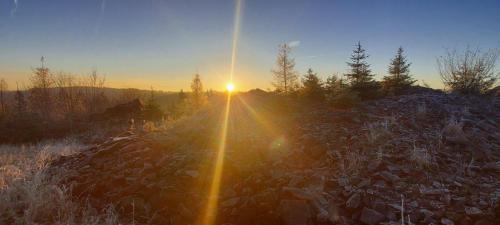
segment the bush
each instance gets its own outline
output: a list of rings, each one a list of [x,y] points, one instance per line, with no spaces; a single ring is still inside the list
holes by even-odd
[[[466,94],[482,94],[489,90],[492,86],[493,87],[499,76],[494,70],[495,64],[500,51],[496,49],[482,53],[479,49],[472,50],[468,47],[462,54],[457,52],[456,50],[448,51],[446,55],[438,58],[437,62],[440,75],[445,86],[451,91]]]
[[[336,107],[343,108],[347,108],[355,106],[362,100],[359,96],[358,92],[352,91],[349,89],[344,89],[341,91],[335,96],[330,99],[329,100],[332,105]]]

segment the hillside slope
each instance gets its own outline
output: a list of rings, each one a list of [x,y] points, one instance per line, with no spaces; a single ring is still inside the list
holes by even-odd
[[[226,141],[216,224],[400,224],[401,216],[415,224],[500,224],[500,199],[500,103],[496,100],[457,96],[431,92],[425,93],[389,98],[365,103],[350,110],[338,110],[323,106],[298,109],[292,101],[268,100],[265,96],[239,95],[232,98],[228,119]],[[112,203],[126,220],[147,224],[192,224],[200,221],[207,204],[207,196],[213,180],[213,169],[222,138],[225,101],[194,116],[178,122],[166,131],[147,133],[128,132],[76,155],[60,158],[51,165],[53,172],[65,171],[66,179],[62,184],[72,186],[74,197],[102,210]]]

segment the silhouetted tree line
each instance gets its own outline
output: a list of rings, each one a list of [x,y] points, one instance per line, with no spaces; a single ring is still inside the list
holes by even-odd
[[[36,141],[48,138],[58,138],[95,130],[100,132],[104,129],[114,129],[113,125],[102,120],[98,123],[92,119],[101,114],[107,109],[118,104],[126,103],[138,99],[144,102],[140,120],[156,122],[164,122],[168,119],[178,119],[184,115],[188,115],[204,106],[211,91],[205,92],[199,75],[196,75],[192,82],[190,93],[180,92],[178,96],[173,93],[164,96],[161,100],[157,96],[163,92],[154,91],[152,87],[149,95],[139,89],[123,89],[120,94],[110,94],[105,85],[105,78],[94,71],[89,76],[77,76],[62,72],[54,73],[48,68],[44,66],[42,60],[42,66],[34,69],[28,86],[16,85],[15,91],[8,91],[8,85],[4,79],[0,79],[0,143],[15,142]],[[119,126],[127,126],[127,121],[123,121]]]
[[[91,130],[96,127],[89,118],[93,115],[101,113],[106,109],[117,104],[139,99],[145,102],[141,119],[152,121],[174,120],[193,113],[206,106],[214,92],[210,90],[204,90],[200,75],[196,74],[191,83],[191,92],[181,90],[168,101],[161,100],[157,96],[162,93],[151,89],[149,94],[137,89],[123,89],[119,95],[106,94],[105,79],[94,70],[89,76],[77,76],[63,72],[55,73],[43,65],[42,57],[42,66],[34,69],[28,86],[16,84],[15,91],[8,91],[8,84],[4,79],[0,79],[0,142],[36,141],[46,138],[56,138]],[[362,101],[389,95],[399,95],[411,92],[416,81],[410,74],[411,63],[407,60],[403,47],[399,47],[388,65],[387,75],[380,81],[376,81],[367,61],[369,56],[359,41],[355,46],[347,64],[348,72],[342,75],[330,75],[324,82],[310,67],[302,77],[295,69],[295,59],[291,56],[292,48],[287,44],[280,45],[275,67],[272,71],[274,79],[272,84],[279,95],[297,97],[311,102],[328,103],[337,107],[350,107]],[[462,53],[452,50],[437,59],[439,73],[447,90],[464,94],[483,94],[494,86],[499,76],[494,69],[499,53],[498,49],[485,52],[468,48]]]
[[[310,67],[299,82],[298,73],[295,69],[295,61],[291,55],[292,48],[287,44],[280,45],[276,62],[276,68],[272,70],[274,80],[272,84],[275,88],[276,93],[288,96],[297,96],[311,102],[327,102],[338,107],[350,107],[364,100],[368,100],[390,95],[400,95],[409,93],[414,89],[416,80],[410,74],[411,63],[407,60],[403,47],[398,48],[394,57],[390,60],[387,73],[381,81],[376,81],[367,61],[369,57],[359,41],[353,51],[347,64],[348,72],[342,76],[334,75],[328,77],[324,83]],[[447,52],[445,56],[439,57],[437,61],[440,75],[447,91],[465,94],[481,94],[492,88],[500,76],[494,72],[494,66],[499,54],[499,50],[491,50],[482,54],[479,50],[471,50],[467,48],[463,54],[459,54],[456,50]]]
[[[87,77],[78,77],[64,72],[52,73],[48,67],[44,67],[43,62],[41,67],[33,69],[33,74],[30,78],[30,83],[26,86],[17,84],[14,92],[8,91],[6,82],[2,79],[0,82],[0,100],[1,104],[0,125],[0,142],[34,141],[46,138],[55,138],[65,136],[70,133],[76,133],[89,128],[86,118],[91,114],[101,111],[111,103],[103,91],[104,79],[98,75],[95,71]],[[11,96],[7,100],[7,94]]]

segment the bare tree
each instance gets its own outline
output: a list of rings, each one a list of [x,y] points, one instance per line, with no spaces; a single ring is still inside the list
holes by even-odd
[[[89,75],[88,80],[86,86],[87,106],[88,111],[91,113],[95,113],[100,111],[103,109],[105,98],[104,92],[105,78],[104,76],[99,76],[96,70],[93,70],[91,74]]]
[[[128,102],[132,101],[136,99],[140,99],[141,98],[141,94],[139,89],[133,88],[126,88],[121,91],[121,102]]]
[[[295,69],[295,60],[290,56],[292,48],[286,43],[279,46],[279,50],[276,62],[276,69],[272,71],[274,77],[274,81],[272,84],[276,89],[277,92],[285,94],[288,94],[298,88],[298,75]]]
[[[6,113],[6,105],[4,93],[8,90],[8,85],[6,81],[2,78],[1,80],[0,78],[0,99],[1,113],[2,115]]]
[[[78,113],[82,111],[82,100],[78,90],[78,81],[77,77],[67,73],[59,72],[55,77],[55,84],[57,88],[58,92],[56,97],[57,101],[58,108],[62,115],[66,119],[70,121],[74,120]]]
[[[452,91],[454,91],[465,94],[478,94],[483,93],[492,87],[499,77],[499,73],[495,73],[495,64],[500,52],[498,49],[492,49],[482,53],[478,48],[474,49],[467,47],[463,53],[459,53],[456,49],[452,50],[447,50],[446,55],[438,58],[437,61],[438,69],[442,80],[445,86]]]

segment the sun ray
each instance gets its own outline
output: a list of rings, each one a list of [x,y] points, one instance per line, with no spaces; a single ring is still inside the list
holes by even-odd
[[[224,117],[222,124],[221,136],[214,167],[212,179],[209,191],[208,201],[203,218],[202,223],[204,225],[212,225],[215,223],[216,219],[218,203],[218,197],[219,195],[223,170],[226,147],[227,131],[228,127],[229,115],[231,104],[231,92],[234,88],[234,85],[232,83],[234,74],[239,33],[241,16],[242,0],[236,0],[235,15],[233,27],[233,37],[231,57],[231,62],[229,78],[229,82],[230,86],[228,86],[227,102],[225,106],[225,110]]]
[[[236,5],[234,22],[233,27],[233,37],[231,58],[230,77],[230,82],[234,81],[233,80],[235,66],[236,60],[238,42],[239,38],[239,34],[241,17],[242,0],[236,0]]]
[[[227,96],[227,101],[226,103],[224,117],[222,126],[221,135],[219,146],[217,152],[210,189],[208,199],[208,201],[202,223],[204,225],[213,225],[215,222],[217,211],[218,203],[218,199],[221,183],[226,145],[227,131],[231,101],[231,96],[230,92]]]
[[[274,137],[278,136],[282,133],[275,129],[275,128],[272,123],[271,123],[267,120],[254,109],[242,96],[237,96],[237,99],[241,102],[244,107],[250,114],[256,122],[260,124],[265,130],[268,134],[269,136]]]

